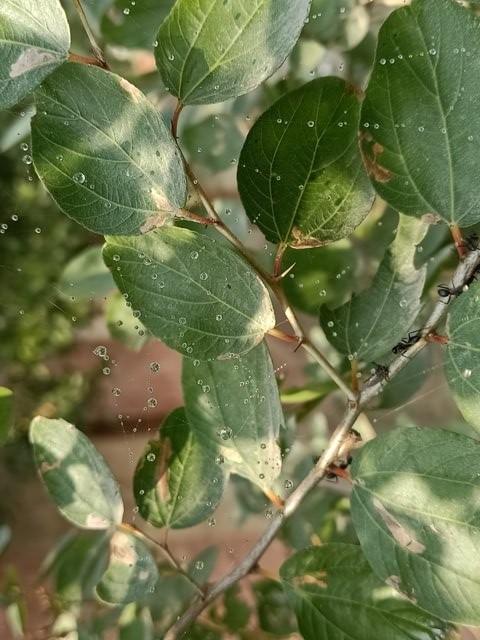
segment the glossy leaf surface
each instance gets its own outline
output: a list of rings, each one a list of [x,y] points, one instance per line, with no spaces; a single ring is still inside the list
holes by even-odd
[[[2,62],[0,66],[0,110],[13,106],[24,98],[39,85],[46,76],[52,72],[67,59],[70,45],[70,31],[64,11],[59,0],[2,0],[0,7],[0,58]]]
[[[285,562],[280,570],[283,583],[295,610],[300,631],[304,640],[317,640],[322,637],[331,640],[368,640],[384,638],[391,640],[436,640],[447,637],[447,624],[437,620],[402,597],[375,576],[358,546],[345,544],[332,543],[299,551]]]
[[[37,113],[32,122],[32,149],[35,168],[50,194],[64,212],[88,229],[103,234],[137,235],[166,222],[184,205],[186,198],[186,180],[181,158],[169,130],[158,111],[139,89],[121,77],[97,67],[70,62],[53,73],[36,92]]]
[[[211,451],[216,451],[216,458],[231,471],[248,479],[263,489],[270,489],[281,471],[281,455],[278,443],[279,431],[284,422],[273,365],[266,344],[262,343],[237,360],[201,362],[184,358],[182,378],[186,413],[196,435]]]
[[[171,92],[185,104],[205,104],[221,102],[246,93],[258,86],[281,65],[295,44],[308,13],[310,0],[177,0],[173,9],[161,27],[157,38],[159,45],[155,50],[157,65],[164,82]]]
[[[354,482],[351,503],[352,518],[364,554],[377,575],[390,583],[425,610],[446,620],[463,624],[476,626],[480,624],[480,586],[477,579],[480,568],[480,553],[478,543],[480,532],[480,517],[478,507],[480,496],[480,463],[478,453],[478,442],[462,435],[439,429],[403,428],[381,435],[363,446],[354,457],[351,473]]]
[[[222,468],[215,464],[215,452],[201,444],[189,425],[184,409],[180,408],[171,413],[160,427],[159,438],[149,442],[137,466],[134,479],[134,494],[140,513],[145,520],[156,527],[183,528],[192,526],[208,518],[216,508],[223,494],[225,474]]]
[[[439,215],[444,221],[462,226],[472,225],[480,219],[477,203],[480,196],[480,184],[478,180],[478,145],[480,141],[480,115],[478,100],[480,66],[479,19],[453,0],[412,0],[411,5],[394,11],[381,28],[373,71],[369,83],[361,115],[361,146],[366,167],[379,194],[396,209],[417,216],[429,213]]]
[[[427,225],[404,215],[400,221],[396,238],[382,261],[370,287],[357,295],[353,295],[349,302],[333,310],[323,307],[320,314],[322,327],[330,343],[342,353],[363,360],[373,360],[387,353],[401,339],[411,326],[420,309],[420,299],[425,281],[426,267],[417,270],[414,265],[415,249],[426,233]]]
[[[317,79],[285,95],[261,116],[250,131],[240,157],[237,177],[240,194],[248,216],[262,231],[271,242],[288,244],[297,248],[313,247],[344,238],[350,234],[367,215],[372,205],[374,194],[362,164],[357,144],[357,134],[360,104],[360,93],[340,78],[329,77]]]
[[[153,592],[158,576],[158,571],[155,561],[143,541],[136,535],[123,531],[116,531],[110,541],[110,553],[109,564],[96,589],[97,595],[105,602],[113,604],[123,604],[146,601]]]
[[[123,505],[118,485],[104,459],[86,436],[72,425],[63,420],[35,417],[30,426],[30,438],[37,468],[41,479],[54,503],[65,518],[77,526],[86,529],[106,529],[121,522],[123,514]]]
[[[480,431],[480,376],[479,361],[480,339],[480,282],[472,285],[453,302],[447,323],[447,332],[449,343],[444,354],[444,368],[446,377],[455,402],[466,420],[478,431]]]
[[[230,356],[248,351],[261,341],[266,331],[274,326],[275,318],[268,292],[253,270],[236,254],[207,237],[186,229],[164,227],[140,237],[110,237],[104,250],[104,257],[120,290],[127,295],[134,311],[140,311],[140,320],[150,332],[172,348],[192,358],[204,359]]]

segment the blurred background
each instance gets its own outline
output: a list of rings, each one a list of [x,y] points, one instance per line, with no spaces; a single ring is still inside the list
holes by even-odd
[[[24,625],[28,638],[46,638],[49,622],[58,612],[59,574],[46,557],[69,530],[36,477],[27,440],[28,425],[33,416],[62,417],[84,430],[103,454],[121,484],[127,507],[125,520],[135,524],[137,517],[130,487],[137,459],[165,416],[182,403],[180,381],[181,356],[150,337],[127,308],[101,258],[102,238],[83,229],[58,210],[33,172],[29,128],[35,109],[32,99],[0,113],[0,384],[13,390],[14,405],[11,435],[0,453],[0,556],[0,638],[8,640]],[[245,215],[236,190],[236,164],[247,133],[257,117],[283,94],[318,76],[338,75],[363,88],[373,59],[378,28],[392,9],[405,3],[391,0],[313,0],[310,18],[294,51],[279,71],[255,92],[226,103],[185,109],[180,120],[179,144],[223,219],[268,268],[275,252]],[[320,304],[336,306],[368,283],[396,230],[397,214],[378,201],[372,213],[351,238],[320,250],[288,251],[284,264],[297,263],[285,282],[285,290],[319,345],[335,360],[317,325]],[[83,0],[89,23],[102,43],[110,68],[141,88],[169,121],[175,105],[156,71],[153,53],[158,26],[173,4],[173,0]],[[284,439],[286,472],[294,483],[308,471],[342,412],[341,397],[324,398],[332,389],[322,372],[291,346],[269,341],[289,424]],[[215,578],[233,567],[257,539],[271,514],[269,501],[245,480],[234,478],[211,527],[207,523],[171,534],[170,545],[177,558],[187,565],[213,544],[220,548],[193,565],[201,573],[206,563]],[[422,353],[387,389],[365,420],[368,429],[382,430],[397,424],[445,425],[469,433],[449,398],[435,348]],[[284,556],[314,539],[355,541],[348,517],[348,487],[340,483],[319,488],[284,530],[261,564],[264,571],[275,575]],[[418,260],[429,265],[429,284],[444,281],[455,260],[446,228],[434,226],[418,251]],[[244,633],[240,636],[225,631],[224,637],[270,637],[280,623],[287,637],[295,637],[295,622],[290,614],[276,621],[249,605],[248,585],[241,590],[245,599]],[[88,44],[71,0],[62,0],[72,29],[72,52],[89,56]],[[182,604],[169,601],[159,615],[168,620]],[[276,595],[266,587],[262,603]],[[472,631],[464,630],[463,638],[476,638]],[[95,637],[102,637],[103,628],[99,622]]]

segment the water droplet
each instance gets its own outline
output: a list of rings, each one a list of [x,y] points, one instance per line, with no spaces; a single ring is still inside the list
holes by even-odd
[[[224,464],[225,460],[224,456],[222,455],[218,455],[217,457],[216,455],[215,462],[216,464],[220,465]]]
[[[229,427],[222,427],[218,432],[217,430],[217,435],[224,441],[228,440],[232,438],[233,432],[231,428]]]
[[[112,390],[112,392],[113,396],[117,397],[121,394],[121,390],[117,387],[114,387]]]
[[[291,480],[286,480],[285,479],[284,484],[285,489],[289,490],[290,489],[293,487],[293,481]]]
[[[190,253],[190,257],[193,261],[194,260],[198,259],[199,253],[197,251],[193,251]]]
[[[152,462],[154,462],[156,460],[156,456],[153,452],[149,452],[146,457],[147,461]]]
[[[467,379],[471,377],[472,373],[472,370],[470,369],[464,369],[463,373],[462,371],[462,376]]]
[[[407,305],[408,304],[406,299],[402,299],[401,301],[400,299],[399,305],[401,308],[405,308]]]
[[[107,349],[105,346],[99,345],[93,351],[94,354],[102,358],[104,358],[105,357],[107,353]]]
[[[208,274],[206,272],[202,272],[200,275],[200,279],[203,281],[207,280],[208,278]]]
[[[125,15],[129,15],[130,13],[130,9],[128,8],[124,8],[123,10],[123,14]]]
[[[86,178],[86,177],[83,173],[79,172],[73,175],[73,181],[79,184],[83,184],[85,182]]]
[[[178,320],[179,324],[184,325],[185,325],[187,321],[185,317],[180,317]]]
[[[313,128],[315,123],[313,123],[315,122],[311,120],[307,122],[307,126],[311,128]]]
[[[160,365],[159,363],[154,361],[155,362],[150,363],[150,370],[155,373],[157,373],[160,369]]]
[[[328,327],[331,328],[334,326],[334,322],[333,321],[329,321],[327,324]]]
[[[386,59],[384,58],[380,59],[379,61],[381,65],[385,65],[386,63]]]
[[[156,398],[149,398],[147,402],[147,406],[150,408],[155,408],[158,404],[158,402]]]
[[[112,257],[113,261],[117,261],[116,262],[120,261],[120,255],[116,254],[115,253]]]
[[[104,367],[102,370],[103,374],[105,375],[109,375],[111,371],[109,367]]]
[[[214,517],[208,519],[208,524],[211,528],[212,527],[216,525],[216,521]]]
[[[200,560],[197,560],[195,564],[195,569],[199,571],[203,570],[204,566],[204,562]]]
[[[28,165],[32,164],[33,161],[31,156],[27,154],[23,156],[22,161],[24,164]]]

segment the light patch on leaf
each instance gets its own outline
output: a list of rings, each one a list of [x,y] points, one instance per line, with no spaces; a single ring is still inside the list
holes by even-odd
[[[387,510],[378,498],[373,499],[373,505],[377,510],[380,516],[388,528],[395,540],[404,548],[413,553],[423,553],[425,550],[425,545],[417,541],[409,531],[391,514]]]
[[[305,249],[318,247],[323,246],[328,243],[326,241],[322,241],[302,233],[298,227],[292,227],[292,235],[295,239],[295,241],[291,243],[292,248],[299,249]]]
[[[92,513],[86,517],[85,524],[85,528],[90,529],[105,529],[109,527],[112,523],[98,514]]]
[[[137,87],[133,85],[124,78],[120,78],[120,85],[130,96],[135,103],[139,103],[141,100],[143,95],[141,91]]]
[[[140,228],[141,233],[145,234],[151,231],[156,228],[159,228],[165,225],[165,224],[170,217],[171,216],[163,213],[149,217],[146,221]]]
[[[42,51],[40,51],[36,48],[30,48],[23,51],[15,62],[11,65],[9,73],[10,78],[15,78],[31,71],[37,68],[54,62],[58,60],[58,58],[55,54]]]
[[[137,555],[130,539],[127,535],[121,532],[116,532],[113,536],[110,542],[111,555],[112,559],[119,563],[134,566],[137,560]]]
[[[138,575],[138,579],[141,581],[146,581],[150,576],[151,575],[149,571],[147,570],[141,570]]]
[[[172,452],[171,440],[168,438],[163,438],[162,445],[157,466],[157,481],[156,485],[158,493],[162,502],[166,503],[170,500],[169,479],[169,463]]]
[[[313,584],[322,588],[327,588],[327,580],[326,582],[327,572],[325,571],[318,571],[314,573],[299,576],[295,576],[291,582],[296,586],[301,586],[309,584]]]
[[[50,464],[45,461],[40,464],[39,471],[42,476],[43,475],[49,472],[60,468],[61,464],[60,459],[55,462]]]
[[[369,143],[372,141],[372,137],[369,132],[360,134],[360,148],[362,156],[368,175],[372,176],[377,182],[385,183],[391,180],[392,174],[389,170],[379,164],[377,158],[384,152],[384,147],[376,141],[367,152],[366,146],[363,142]]]

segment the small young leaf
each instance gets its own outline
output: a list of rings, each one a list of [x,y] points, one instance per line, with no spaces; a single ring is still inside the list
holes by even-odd
[[[207,104],[220,102],[245,94],[259,85],[281,65],[295,44],[308,13],[311,0],[218,0],[177,0],[173,9],[161,27],[157,38],[159,45],[155,50],[157,65],[163,80],[171,92],[184,104]]]
[[[141,48],[152,50],[155,46],[156,36],[159,27],[173,5],[175,0],[142,0],[132,5],[129,0],[116,0],[104,15],[101,24],[102,34],[108,43],[124,47]]]
[[[351,473],[354,482],[351,503],[352,518],[363,552],[376,574],[400,591],[425,610],[445,620],[475,626],[480,625],[480,585],[477,578],[480,571],[480,552],[478,544],[480,533],[480,517],[478,507],[480,499],[480,464],[477,441],[456,433],[438,429],[404,428],[381,435],[364,445],[354,458]]]
[[[140,603],[146,601],[150,598],[158,578],[158,570],[152,555],[138,536],[124,531],[116,531],[110,541],[110,555],[109,564],[104,574],[96,588],[96,592],[99,598],[105,602],[118,605],[134,602]]]
[[[159,429],[159,439],[150,441],[138,463],[134,479],[134,494],[141,516],[154,527],[181,528],[189,527],[207,519],[217,507],[223,493],[225,477],[222,469],[215,465],[209,450],[202,446],[190,428],[183,407],[171,412]]]
[[[116,289],[116,286],[111,275],[102,258],[102,249],[101,245],[96,245],[87,248],[70,260],[61,275],[57,287],[65,297],[85,298],[100,297],[105,295]]]
[[[171,219],[179,208],[184,206],[186,198],[186,181],[182,161],[177,147],[159,112],[137,88],[121,77],[97,67],[69,62],[52,74],[36,92],[37,114],[32,121],[32,151],[36,170],[49,192],[64,212],[88,229],[103,234],[109,233],[138,235]]]
[[[295,610],[300,631],[304,640],[316,640],[320,637],[330,640],[368,640],[373,639],[404,640],[408,638],[421,638],[425,640],[436,640],[447,637],[449,629],[447,624],[431,616],[403,598],[392,588],[385,585],[372,571],[358,546],[338,543],[332,543],[299,551],[285,562],[280,571],[284,586]]]
[[[109,298],[107,302],[105,311],[107,324],[110,334],[114,339],[118,340],[134,350],[140,350],[148,340],[150,335],[138,318],[133,315],[131,308],[127,306],[127,302],[121,294],[117,293]]]
[[[38,86],[44,78],[67,59],[70,45],[70,33],[68,23],[63,8],[58,0],[3,0],[0,4],[0,58],[2,62],[0,66],[0,110],[13,106],[24,98]]]
[[[410,5],[394,11],[381,27],[374,68],[369,83],[361,115],[361,147],[366,168],[379,194],[396,209],[419,217],[426,213],[437,214],[446,222],[467,227],[480,220],[478,201],[480,197],[480,183],[478,179],[478,145],[480,141],[480,113],[475,97],[478,93],[480,65],[479,18],[453,0],[412,0]]]
[[[274,370],[267,345],[263,342],[247,354],[235,360],[200,362],[184,358],[182,380],[186,413],[195,434],[204,445],[221,464],[225,464],[230,471],[246,478],[263,489],[269,490],[281,471],[281,453],[277,442],[280,428],[284,422]]]
[[[401,215],[396,238],[382,261],[370,287],[352,298],[345,304],[333,310],[323,307],[320,315],[321,325],[328,339],[335,348],[345,355],[351,355],[357,359],[372,361],[388,352],[402,337],[411,326],[420,309],[420,300],[425,280],[426,270],[424,266],[417,270],[414,265],[415,249],[426,233],[427,225],[420,221]]]
[[[455,402],[464,418],[480,433],[480,373],[478,365],[478,353],[480,349],[480,281],[470,286],[468,291],[464,292],[452,305],[447,322],[447,334],[450,341],[444,354],[444,366],[445,374]]]
[[[253,270],[236,254],[207,237],[185,229],[163,227],[140,237],[110,237],[104,249],[104,257],[120,290],[127,295],[133,309],[140,312],[141,321],[149,331],[172,348],[191,358],[204,359],[242,354],[261,342],[267,330],[275,326],[275,317],[267,290]]]
[[[0,387],[0,445],[4,444],[8,436],[9,431],[12,424],[13,402],[13,395],[11,390],[5,387]]]
[[[285,95],[260,117],[249,133],[240,157],[237,176],[240,195],[248,216],[262,231],[271,242],[288,244],[297,248],[315,247],[344,238],[350,234],[367,215],[373,202],[374,193],[363,167],[357,144],[357,134],[360,103],[358,91],[339,78],[330,77],[317,79]]]
[[[60,419],[50,419],[36,416],[30,424],[30,436],[37,468],[49,494],[65,518],[77,526],[86,529],[106,529],[121,522],[123,514],[123,505],[118,485],[104,460],[87,437],[72,425]]]

